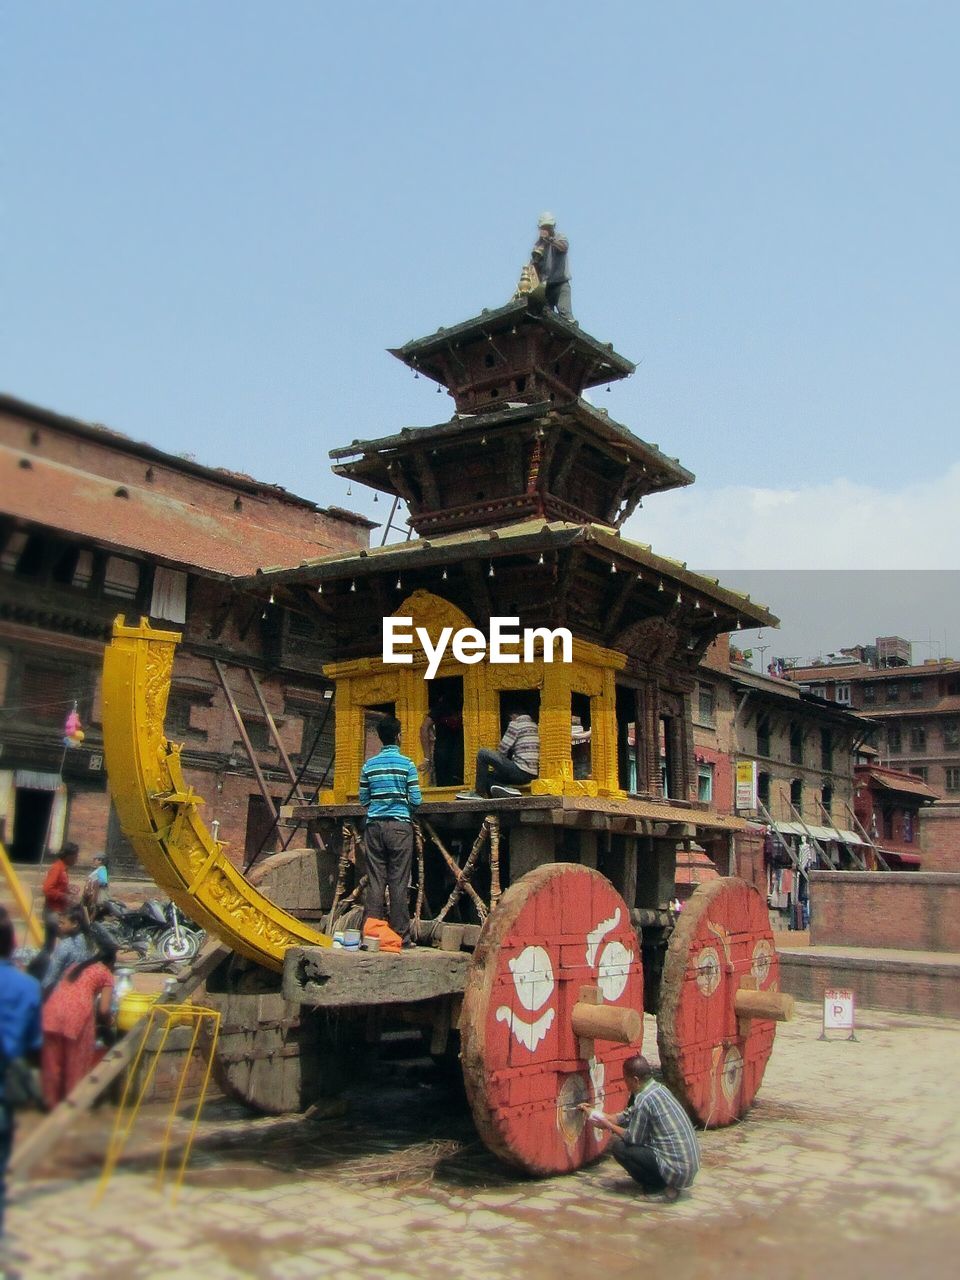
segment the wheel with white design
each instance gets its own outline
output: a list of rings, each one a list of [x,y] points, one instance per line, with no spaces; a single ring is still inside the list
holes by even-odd
[[[585,1101],[609,1114],[624,1108],[627,1098],[621,1064],[642,1047],[643,977],[640,949],[626,904],[607,879],[594,870],[575,864],[555,863],[534,869],[509,888],[485,922],[467,981],[460,1024],[464,1081],[475,1124],[486,1145],[504,1160],[535,1176],[572,1171],[600,1156],[610,1136],[589,1123],[579,1104]]]
[[[777,1020],[786,1020],[792,1011],[791,997],[779,995],[779,963],[765,901],[757,889],[739,878],[726,877],[698,887],[685,906],[668,944],[657,1011],[659,1052],[665,1080],[695,1120],[707,1128],[720,1127],[738,1120],[753,1102],[773,1046]],[[756,1007],[771,1017],[757,1015]]]

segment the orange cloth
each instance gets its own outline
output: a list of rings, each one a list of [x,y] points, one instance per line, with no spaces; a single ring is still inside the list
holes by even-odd
[[[386,952],[400,952],[402,948],[402,938],[389,926],[388,921],[371,916],[364,924],[363,929],[364,937],[378,938],[380,943],[380,950]]]

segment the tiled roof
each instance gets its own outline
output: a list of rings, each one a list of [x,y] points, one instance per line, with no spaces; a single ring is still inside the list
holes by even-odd
[[[934,802],[940,798],[939,794],[917,777],[894,770],[878,767],[871,767],[865,770],[866,776],[884,790],[917,796]],[[858,770],[858,783],[863,775]]]
[[[693,849],[689,850],[679,849],[677,853],[675,875],[675,884],[696,886],[719,878],[719,874],[714,863],[704,851]]]
[[[414,369],[424,369],[426,361],[436,352],[448,349],[452,343],[465,341],[478,335],[491,334],[523,324],[542,326],[593,357],[597,367],[586,385],[597,385],[610,380],[631,375],[635,370],[634,363],[614,351],[611,345],[603,343],[580,328],[579,324],[573,324],[548,311],[534,312],[525,299],[489,310],[449,328],[440,328],[433,334],[411,340],[389,352]]]
[[[151,489],[113,480],[0,445],[0,487],[2,512],[17,519],[56,530],[120,551],[138,552],[166,564],[198,569],[217,576],[249,575],[265,564],[292,564],[338,550],[336,536],[312,536],[262,522],[248,509],[240,513],[200,507]],[[277,526],[283,523],[283,511],[278,512]]]
[[[784,672],[784,677],[796,683],[812,683],[846,681],[855,676],[862,674],[875,674],[872,668],[866,667],[862,663],[847,665],[802,667],[786,668]]]
[[[766,608],[751,601],[749,596],[721,587],[716,579],[708,578],[688,570],[685,563],[654,553],[650,546],[620,537],[614,529],[598,524],[577,524],[538,518],[494,528],[472,529],[362,550],[352,549],[299,564],[279,563],[258,573],[256,580],[244,585],[265,586],[332,581],[384,570],[395,571],[450,562],[452,552],[460,559],[494,559],[500,556],[576,545],[601,547],[623,569],[650,570],[650,581],[661,579],[703,601],[702,607],[717,605],[734,610],[759,625],[774,626],[779,622]]]
[[[875,669],[865,664],[831,667],[832,666],[792,668],[785,673],[792,681],[804,683],[840,680],[845,681],[854,680],[867,683],[935,675],[960,672],[960,662],[952,659],[918,665]]]
[[[172,454],[106,426],[66,416],[0,392],[0,415],[7,415],[13,419],[53,428],[57,432],[104,446],[109,449],[167,467],[183,474],[210,481],[286,504],[315,511],[321,510],[316,503],[291,493],[281,486],[260,481],[245,473],[219,467],[212,467],[199,463],[187,455]],[[376,523],[357,513],[338,508],[327,509],[346,521],[370,528],[376,527]]]

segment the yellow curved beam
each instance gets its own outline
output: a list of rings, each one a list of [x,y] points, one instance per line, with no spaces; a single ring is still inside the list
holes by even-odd
[[[169,742],[164,735],[164,721],[175,649],[181,638],[178,633],[152,629],[144,618],[138,627],[126,626],[122,617],[114,623],[112,642],[105,649],[103,683],[103,736],[109,787],[122,829],[153,879],[193,920],[242,955],[273,970],[282,970],[284,952],[293,945],[330,945],[331,940],[278,907],[255,889],[225,855],[222,843],[213,839],[197,812],[202,800],[185,784],[180,763],[181,746]]]

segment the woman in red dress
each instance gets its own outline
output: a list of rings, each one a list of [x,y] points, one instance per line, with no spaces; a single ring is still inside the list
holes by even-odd
[[[117,952],[103,941],[94,955],[68,969],[44,1004],[42,1016],[44,1038],[41,1059],[41,1073],[45,1103],[51,1108],[68,1096],[74,1087],[91,1069],[95,1062],[96,1013],[103,1019],[109,1018],[114,981],[113,972]]]

